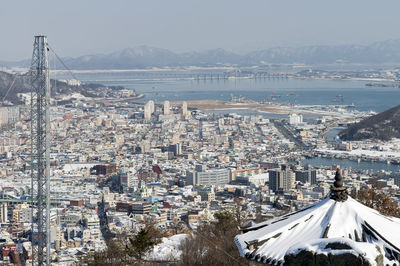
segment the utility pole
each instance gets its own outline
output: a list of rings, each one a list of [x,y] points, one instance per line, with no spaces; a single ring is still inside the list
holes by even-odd
[[[31,90],[31,191],[32,203],[36,205],[37,214],[34,219],[33,204],[32,208],[32,265],[50,265],[50,228],[49,224],[50,200],[49,180],[50,170],[50,141],[49,137],[50,123],[50,116],[49,112],[50,104],[50,94],[49,71],[48,52],[47,37],[43,35],[35,36],[30,72],[32,85]]]

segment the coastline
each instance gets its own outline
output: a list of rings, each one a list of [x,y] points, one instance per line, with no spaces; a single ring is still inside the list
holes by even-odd
[[[145,94],[138,94],[140,95],[130,97],[122,98],[92,98],[91,101],[98,102],[129,102],[133,100],[141,99],[145,97]]]
[[[264,113],[283,114],[287,114],[298,113],[307,114],[330,115],[338,115],[335,109],[340,108],[346,107],[346,105],[330,105],[332,110],[321,110],[322,106],[326,108],[326,105],[285,105],[270,103],[255,103],[257,102],[239,103],[231,102],[219,100],[194,100],[190,101],[186,101],[188,108],[196,109],[201,111],[218,110],[249,110],[256,111]],[[181,105],[185,101],[175,101],[169,103],[173,106],[177,106]],[[345,114],[341,114],[341,116],[346,116]]]
[[[73,69],[69,71],[68,70],[60,69],[59,70],[55,69],[50,70],[50,74],[61,75],[69,74],[71,72],[75,74],[93,74],[116,73],[134,73],[157,72],[161,73],[164,72],[166,73],[171,72],[181,72],[183,73],[193,71],[232,71],[238,68],[237,67],[231,66],[216,66],[212,67],[192,66],[186,66],[182,67],[161,67],[143,68],[121,69]],[[354,81],[377,82],[387,82],[391,84],[397,82],[392,78],[362,77],[350,76],[346,77],[330,76],[315,76],[311,77],[307,76],[297,76],[295,72],[290,71],[286,71],[285,74],[288,74],[287,78],[292,79],[315,80],[347,81]],[[13,67],[9,68],[3,69],[3,71],[11,73],[17,72],[18,73],[24,73],[29,71],[29,68],[19,67]],[[254,79],[255,77],[251,75],[247,76],[234,76],[228,77],[231,79]],[[163,80],[169,78],[146,78],[142,80]],[[183,78],[186,79],[196,79],[194,78]]]

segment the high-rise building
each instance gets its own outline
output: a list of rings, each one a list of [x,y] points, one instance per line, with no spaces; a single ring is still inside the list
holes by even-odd
[[[20,110],[18,106],[12,106],[10,107],[0,107],[0,125],[6,125],[4,124],[14,123],[18,121],[19,121],[20,114]]]
[[[146,103],[144,107],[144,119],[147,120],[151,120],[151,116],[154,112],[154,102],[152,101],[150,101]]]
[[[31,222],[32,220],[32,210],[26,202],[24,202],[24,203],[16,205],[12,213],[13,220],[16,222]]]
[[[187,110],[187,102],[184,101],[182,104],[182,115],[185,116],[186,116],[188,111]]]
[[[8,207],[7,202],[5,202],[0,204],[0,223],[8,223]]]
[[[150,106],[150,110],[152,114],[155,112],[155,108],[154,101],[151,100],[148,102]]]
[[[175,157],[176,156],[182,155],[182,144],[178,142],[178,143],[170,145],[168,148],[168,151],[173,152]]]
[[[309,183],[312,185],[316,184],[316,170],[314,169],[310,169],[306,170],[299,170],[295,172],[295,177],[296,181],[299,181],[303,183]]]
[[[8,108],[6,107],[1,107],[0,110],[0,126],[3,125],[8,124],[9,120],[8,113],[9,115]]]
[[[287,170],[283,172],[284,174],[283,179],[284,181],[283,186],[283,190],[286,191],[287,191],[293,188],[295,183],[295,174],[294,172],[290,170]]]
[[[144,119],[148,121],[151,120],[151,114],[148,106],[146,103],[144,110]]]
[[[317,184],[317,171],[314,169],[310,169],[309,172],[309,180],[312,186],[313,185]]]
[[[11,107],[7,107],[8,109],[8,122],[10,123],[14,123],[19,121],[20,117],[20,108],[17,106],[13,106]]]
[[[303,123],[303,116],[301,115],[294,114],[290,114],[289,117],[289,124],[291,125],[295,125]]]
[[[274,170],[270,170],[269,173],[269,189],[275,192],[280,190],[283,186],[283,177],[282,172],[280,169],[276,169]]]
[[[269,173],[269,186],[270,190],[275,191],[273,192],[282,191],[287,191],[293,188],[295,181],[295,173],[285,166],[286,167],[281,167],[284,169],[278,169],[270,170]]]
[[[164,115],[169,115],[170,113],[170,103],[169,101],[165,101],[164,104],[164,108],[163,112],[164,110]]]
[[[120,172],[119,175],[120,185],[123,187],[131,187],[132,185],[132,177],[131,173],[127,172]]]

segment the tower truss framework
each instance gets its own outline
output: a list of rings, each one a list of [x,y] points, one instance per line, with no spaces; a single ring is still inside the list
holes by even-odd
[[[50,104],[50,94],[49,71],[48,52],[47,37],[43,35],[35,36],[30,72],[32,88],[31,86],[31,195],[33,204],[36,204],[36,208],[32,207],[32,265],[50,265],[50,228],[49,224],[50,196],[50,186],[49,182],[50,168],[50,141],[49,137],[50,123],[50,116],[49,112]],[[34,216],[34,208],[36,211],[36,216]]]

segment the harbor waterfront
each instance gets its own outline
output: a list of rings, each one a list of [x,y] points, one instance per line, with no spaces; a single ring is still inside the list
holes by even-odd
[[[137,72],[128,71],[124,72],[87,72],[74,74],[82,81],[88,83],[92,82],[106,85],[123,86],[134,90],[139,94],[145,95],[141,102],[152,100],[156,102],[164,101],[217,100],[230,101],[232,96],[238,98],[242,97],[249,100],[267,102],[267,101],[285,104],[314,105],[350,105],[354,104],[354,108],[360,111],[371,111],[380,112],[397,105],[400,88],[390,87],[372,87],[366,86],[367,82],[358,80],[327,80],[284,78],[261,78],[257,79],[243,78],[216,80],[199,80],[180,77],[165,77],[162,71],[143,71]],[[58,74],[57,78],[69,77]],[[199,72],[188,72],[195,74]]]
[[[384,162],[374,162],[362,161],[358,162],[357,160],[344,159],[338,158],[331,158],[315,157],[313,158],[305,159],[301,161],[301,165],[305,165],[309,164],[315,167],[328,166],[337,165],[344,169],[360,171],[379,172],[377,171],[394,172],[400,172],[400,165],[396,164],[388,164]]]
[[[144,103],[150,100],[157,102],[170,101],[190,101],[205,100],[230,102],[233,98],[249,101],[268,103],[285,106],[301,106],[308,105],[310,110],[315,106],[335,106],[353,107],[352,109],[364,112],[381,112],[398,104],[396,100],[400,89],[395,87],[375,87],[367,86],[367,81],[357,80],[333,80],[284,78],[280,77],[259,78],[207,79],[208,69],[200,71],[170,71],[166,73],[162,70],[124,71],[88,71],[76,74],[83,82],[96,82],[106,85],[121,86],[131,89],[145,96],[134,101]],[[376,161],[365,158],[334,158],[322,158],[316,157],[303,160],[301,164],[310,164],[314,166],[342,165],[340,167],[361,170],[398,172],[400,169],[398,165],[389,161]],[[270,119],[288,119],[288,114],[276,112],[264,112],[257,110],[237,107],[236,109],[219,109],[215,107],[205,111],[205,113],[220,115],[233,113],[246,116],[257,115]],[[344,127],[333,127],[324,134],[328,142],[335,143],[337,135]],[[315,113],[303,113],[304,119],[312,120],[323,116]],[[203,75],[204,79],[198,78]]]
[[[166,76],[161,72],[147,71],[135,72],[131,71],[123,72],[104,72],[100,73],[92,72],[80,73],[76,75],[84,82],[97,82],[105,85],[122,86],[132,89],[145,96],[141,99],[135,100],[135,102],[145,102],[152,100],[156,102],[171,101],[212,100],[229,101],[234,97],[252,101],[270,102],[271,104],[294,105],[354,105],[354,110],[366,112],[370,111],[381,112],[398,104],[397,99],[400,89],[392,87],[367,87],[365,81],[347,80],[313,80],[278,78],[247,79],[243,78],[218,80],[205,80],[192,79],[190,75],[196,76],[196,72],[180,72],[174,76]],[[397,164],[389,164],[385,161],[375,162],[362,159],[336,158],[326,158],[316,157],[310,159],[302,160],[302,164],[310,164],[317,167],[322,166],[339,165],[343,168],[349,168],[359,170],[399,172],[400,168]],[[252,109],[238,108],[236,109],[215,109],[205,110],[205,112],[219,115],[234,113],[241,115],[258,115],[270,119],[288,119],[288,114],[269,112],[262,112]],[[334,143],[337,135],[344,127],[334,127],[325,134],[328,142]],[[305,120],[321,117],[321,115],[310,113],[303,114]]]

